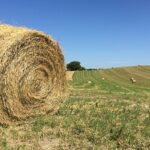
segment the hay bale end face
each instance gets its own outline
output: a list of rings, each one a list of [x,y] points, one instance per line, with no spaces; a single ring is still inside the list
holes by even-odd
[[[0,24],[0,124],[8,124],[29,118],[38,114],[44,114],[48,112],[55,112],[58,108],[59,104],[63,102],[66,83],[65,70],[64,61],[64,57],[58,44],[50,37],[40,32],[20,27],[15,27],[13,26]]]

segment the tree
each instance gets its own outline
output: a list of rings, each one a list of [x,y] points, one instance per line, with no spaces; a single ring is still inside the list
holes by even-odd
[[[80,70],[85,70],[85,68],[81,66],[80,62],[78,61],[73,61],[67,64],[67,70],[73,71]]]

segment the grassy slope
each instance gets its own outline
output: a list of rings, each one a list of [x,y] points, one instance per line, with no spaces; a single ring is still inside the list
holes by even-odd
[[[87,83],[87,80],[90,80],[97,84],[98,82],[101,83],[102,83],[102,77],[106,78],[104,82],[109,82],[110,84],[114,83],[119,86],[119,85],[131,88],[139,88],[150,89],[150,67],[146,66],[140,66],[138,67],[131,67],[121,68],[109,69],[96,71],[92,71],[78,72],[75,74],[74,79],[75,84],[78,83],[80,84],[80,81],[82,84]],[[133,77],[137,80],[136,84],[131,84],[130,78]],[[77,78],[80,76],[80,79]],[[96,83],[95,81],[96,79]]]
[[[60,108],[57,114],[53,116],[39,116],[23,125],[6,128],[2,127],[0,129],[0,149],[50,149],[91,149],[105,150],[118,149],[137,149],[150,150],[150,67],[146,66],[142,67],[138,67],[120,68],[96,71],[86,71],[74,72],[73,81],[70,81],[69,86],[70,96]],[[132,84],[129,77],[133,77],[137,80],[137,84]],[[103,76],[106,80],[101,80]],[[92,81],[89,84],[88,81]]]

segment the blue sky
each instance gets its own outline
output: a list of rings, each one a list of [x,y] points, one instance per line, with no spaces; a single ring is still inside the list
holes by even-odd
[[[59,42],[62,48],[63,52],[65,56],[66,63],[71,61],[76,60],[80,61],[82,65],[88,68],[105,67],[127,66],[132,65],[150,65],[150,0],[22,0],[1,0],[0,11],[0,22],[5,23],[24,26],[35,29],[40,30],[50,35]]]

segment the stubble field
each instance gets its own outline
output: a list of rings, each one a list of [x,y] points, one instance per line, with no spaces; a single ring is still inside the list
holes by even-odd
[[[111,150],[120,150],[124,149],[133,150],[150,150],[150,66],[139,66],[135,67],[119,68],[102,70],[88,71],[78,71],[74,73],[72,81],[68,81],[68,90],[69,96],[61,106],[58,112],[52,116],[49,115],[45,116],[38,116],[25,122],[21,125],[8,127],[4,126],[0,126],[0,149],[9,150],[28,150],[32,149],[41,150],[61,150],[65,149],[72,150]],[[132,84],[130,80],[131,76],[136,79],[136,83]]]

